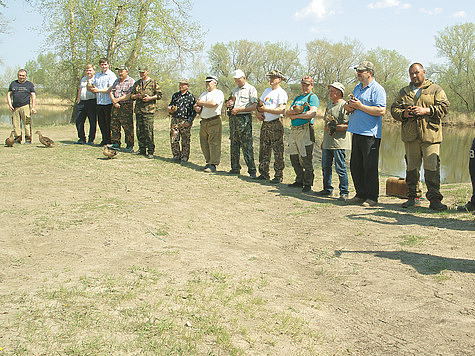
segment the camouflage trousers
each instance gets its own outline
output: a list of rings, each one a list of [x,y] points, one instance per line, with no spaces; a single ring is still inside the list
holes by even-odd
[[[279,118],[272,121],[264,121],[261,127],[260,138],[259,167],[259,171],[262,176],[269,178],[269,171],[270,161],[272,150],[274,153],[274,169],[276,178],[282,178],[285,165],[284,162],[284,143],[283,139],[284,135],[284,130],[283,125]]]
[[[126,146],[129,147],[134,147],[134,139],[133,116],[133,103],[121,103],[119,109],[113,106],[112,110],[110,127],[111,131],[111,143],[120,145],[121,137],[121,127],[124,129]]]
[[[191,122],[187,128],[183,124],[187,122],[190,123],[186,120],[180,119],[181,118],[171,117],[170,134],[170,138],[171,148],[172,154],[174,159],[178,159],[184,161],[188,161],[190,153],[190,148],[191,130],[192,124]],[[181,141],[181,149],[180,146],[180,139]]]
[[[254,159],[252,128],[252,115],[250,114],[232,115],[229,118],[230,140],[230,149],[231,169],[239,172],[241,168],[240,163],[240,151],[242,147],[244,159],[248,168],[248,174],[256,174],[256,168]]]
[[[155,150],[154,137],[154,114],[152,113],[142,114],[136,113],[136,133],[139,146],[139,152],[144,153],[153,154]]]

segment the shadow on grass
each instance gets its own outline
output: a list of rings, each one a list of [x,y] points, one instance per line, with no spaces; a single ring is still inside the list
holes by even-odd
[[[451,258],[425,254],[403,251],[363,251],[341,250],[335,251],[335,256],[338,257],[345,253],[354,253],[375,255],[373,256],[383,258],[394,260],[399,260],[404,264],[412,266],[419,274],[430,275],[437,274],[444,270],[449,270],[457,272],[470,273],[475,273],[475,260]]]
[[[445,213],[433,212],[428,209],[422,208],[421,212],[427,213],[430,212],[438,217],[432,217],[425,215],[424,216],[412,214],[404,211],[373,209],[365,209],[365,212],[360,214],[351,214],[347,215],[347,218],[355,220],[378,223],[385,225],[412,225],[431,226],[439,228],[462,231],[475,231],[475,222],[472,220],[461,220],[449,217],[443,217]],[[381,217],[395,219],[392,221],[385,221],[378,218]],[[387,204],[389,206],[393,205]]]

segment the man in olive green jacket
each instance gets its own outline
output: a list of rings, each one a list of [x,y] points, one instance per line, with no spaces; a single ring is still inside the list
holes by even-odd
[[[446,210],[447,206],[441,203],[443,197],[440,193],[440,164],[439,155],[442,138],[442,120],[448,112],[449,102],[444,91],[440,86],[425,78],[425,71],[421,63],[413,63],[409,68],[410,84],[400,90],[391,108],[391,113],[394,119],[401,122],[401,136],[405,146],[407,168],[406,173],[406,182],[409,190],[408,200],[402,204],[403,208],[420,205],[419,199],[422,193],[419,188],[419,173],[422,161],[424,162],[424,173],[427,190],[426,196],[430,203],[430,208],[437,211]]]

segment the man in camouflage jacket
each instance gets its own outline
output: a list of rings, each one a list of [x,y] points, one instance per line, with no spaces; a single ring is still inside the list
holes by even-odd
[[[440,86],[425,78],[425,71],[421,63],[413,63],[409,68],[410,84],[400,90],[391,108],[391,113],[394,119],[401,122],[401,136],[405,146],[407,168],[406,173],[406,182],[409,190],[407,202],[403,203],[403,207],[418,206],[421,193],[419,189],[419,173],[422,160],[424,163],[424,175],[428,191],[426,196],[430,203],[430,208],[434,210],[446,210],[447,206],[441,203],[443,197],[440,192],[440,162],[439,155],[442,138],[442,120],[448,112],[449,102],[444,91]]]
[[[149,158],[153,158],[155,148],[154,139],[154,116],[156,108],[156,101],[161,99],[162,94],[157,81],[148,76],[149,72],[147,67],[139,67],[139,74],[141,78],[135,84],[133,88],[131,97],[135,100],[136,131],[139,147],[137,154],[145,155]]]

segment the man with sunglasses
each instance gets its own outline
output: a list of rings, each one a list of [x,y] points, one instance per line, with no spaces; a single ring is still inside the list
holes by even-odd
[[[360,204],[364,206],[376,206],[378,201],[379,191],[379,178],[378,167],[379,153],[382,131],[382,117],[386,112],[386,93],[384,89],[380,84],[376,82],[374,75],[374,63],[364,60],[361,64],[354,68],[357,72],[357,76],[360,83],[354,88],[352,96],[347,102],[344,107],[347,112],[351,114],[349,120],[347,131],[352,133],[352,151],[350,161],[350,168],[356,193],[354,197],[346,202],[354,204]]]

